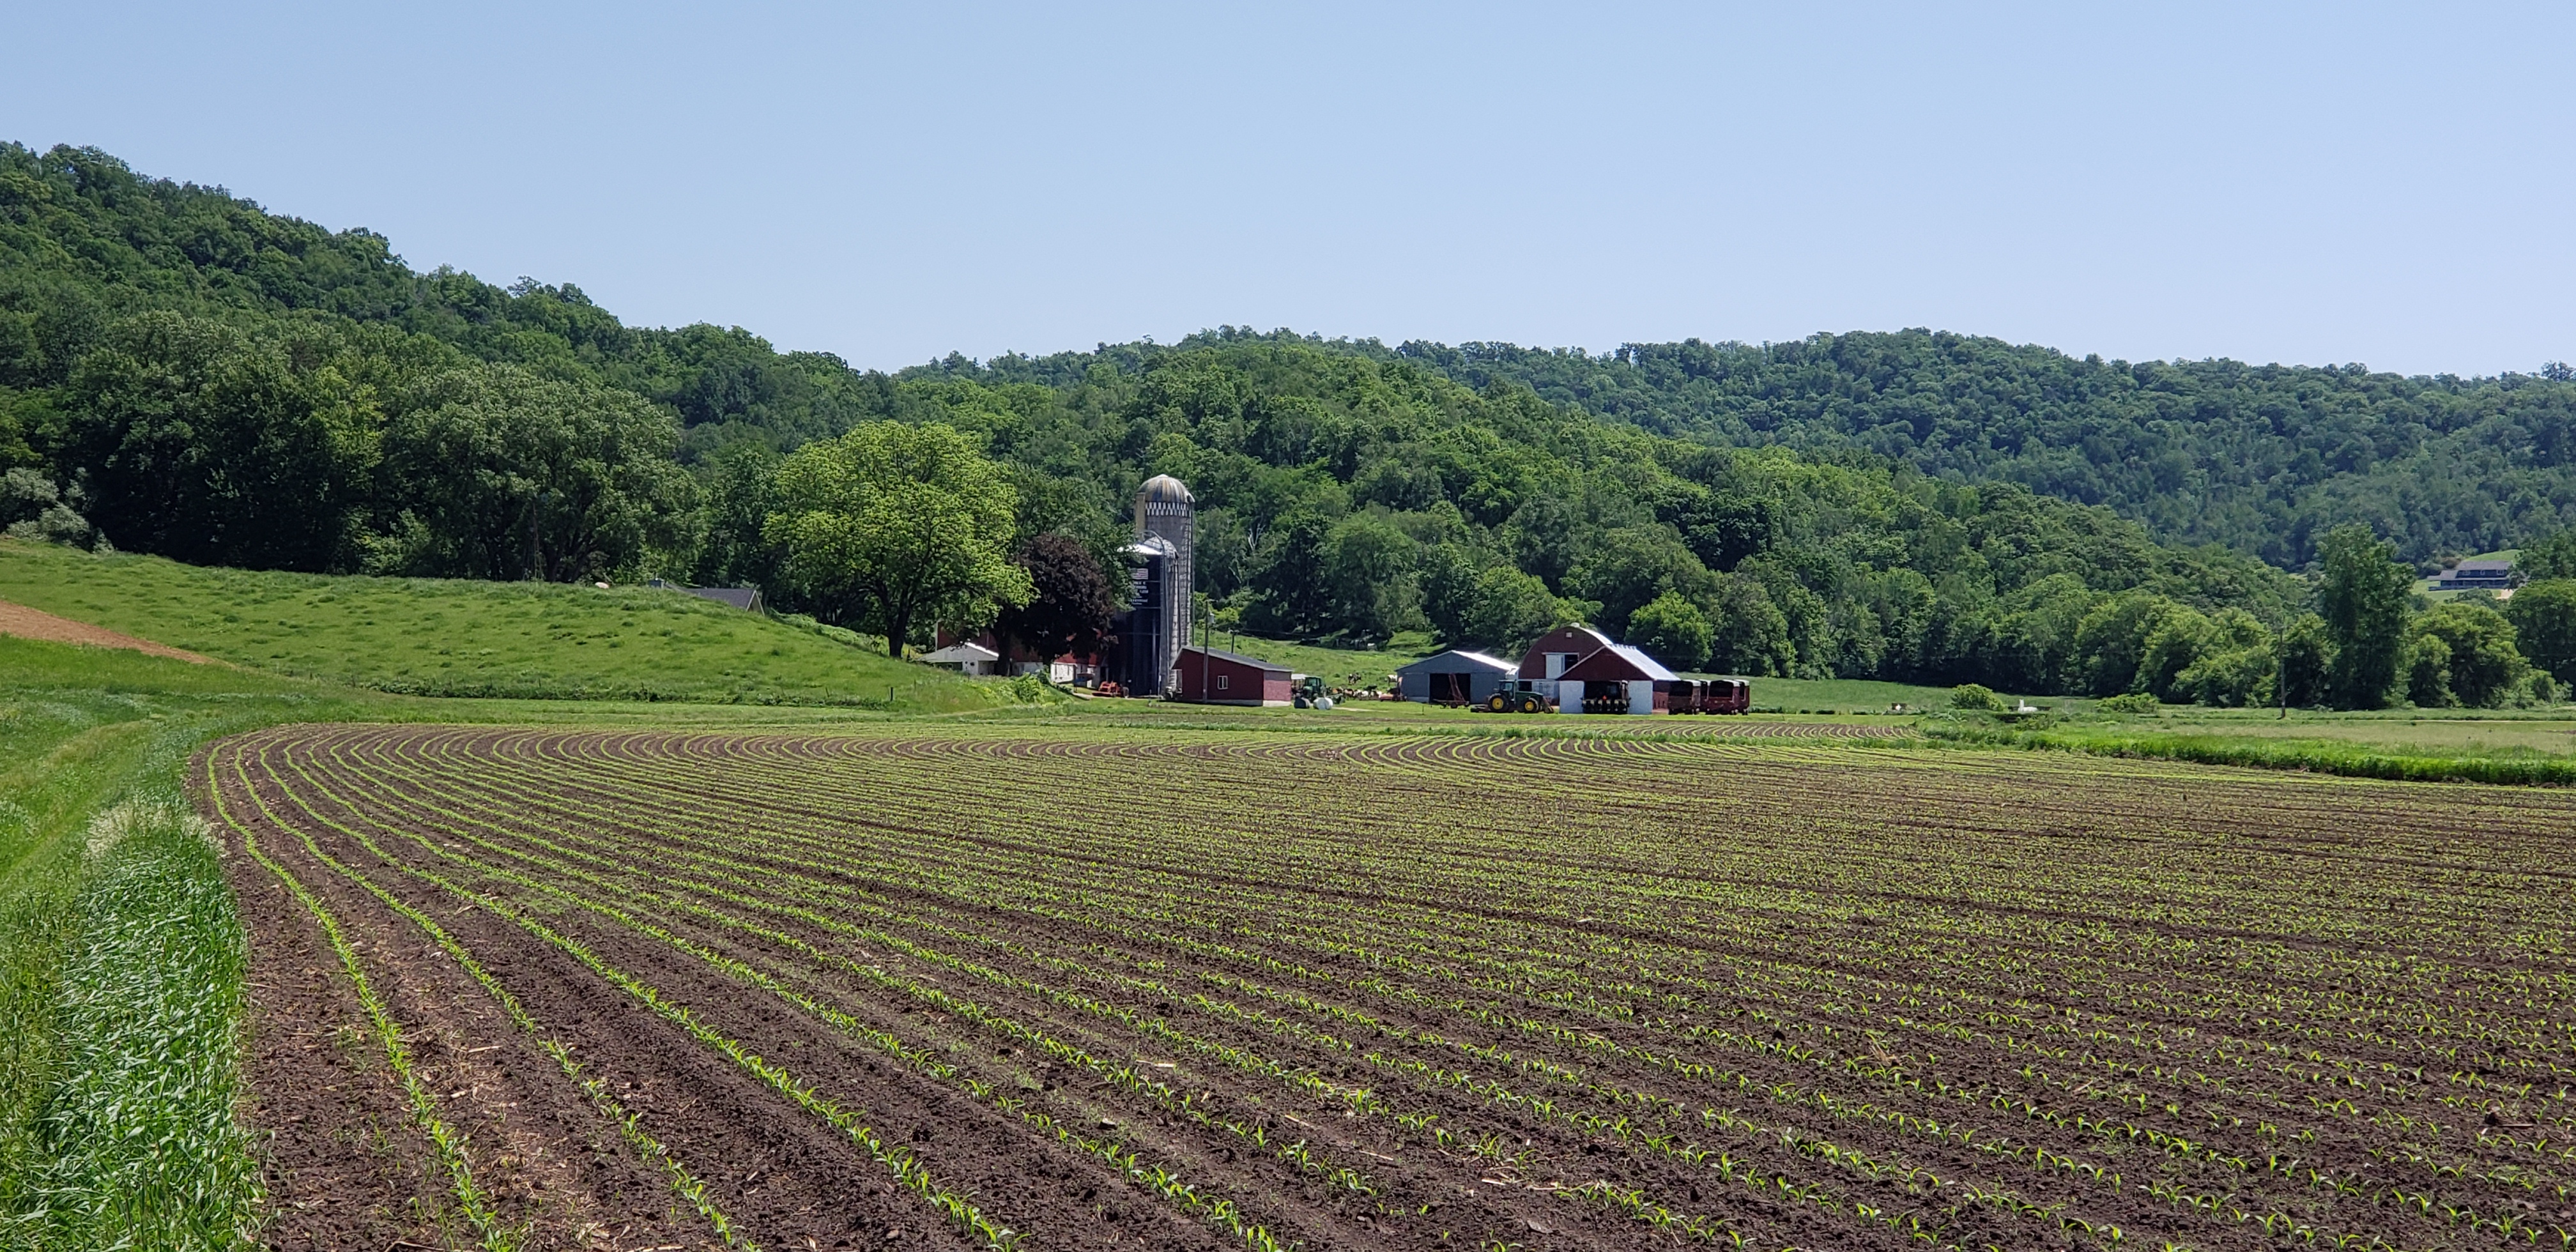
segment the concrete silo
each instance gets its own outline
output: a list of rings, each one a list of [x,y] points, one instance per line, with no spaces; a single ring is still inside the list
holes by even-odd
[[[1126,690],[1135,695],[1163,695],[1180,649],[1190,643],[1194,600],[1194,499],[1185,484],[1165,474],[1146,481],[1136,498],[1136,541],[1125,550],[1131,564],[1130,609],[1121,622]]]

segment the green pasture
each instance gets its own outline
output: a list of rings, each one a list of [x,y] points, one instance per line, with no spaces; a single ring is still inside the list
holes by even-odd
[[[665,589],[310,575],[197,567],[148,556],[94,555],[56,546],[0,540],[0,599],[272,673],[426,696],[868,705],[934,711],[988,707],[1010,699],[1004,686],[886,657],[873,640],[824,627],[802,627]]]
[[[2267,742],[2302,741],[2341,744],[2403,754],[2474,757],[2532,755],[2576,757],[2576,718],[2563,711],[2516,716],[2455,716],[2449,709],[2440,716],[2294,714],[2289,720],[2270,717],[2178,717],[2163,721],[2175,731]]]

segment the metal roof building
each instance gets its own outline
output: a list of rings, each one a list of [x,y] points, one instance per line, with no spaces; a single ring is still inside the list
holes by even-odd
[[[1402,700],[1453,705],[1480,704],[1492,695],[1500,684],[1514,677],[1514,663],[1473,651],[1452,649],[1419,659],[1395,670]]]

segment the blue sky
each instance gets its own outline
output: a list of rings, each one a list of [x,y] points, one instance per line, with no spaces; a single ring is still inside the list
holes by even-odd
[[[2576,6],[2173,5],[1009,6],[223,6],[19,5],[0,87],[0,139],[101,146],[150,174],[222,185],[283,214],[386,233],[411,264],[576,284],[631,322],[741,324],[778,343],[890,368],[948,353],[1041,352],[1233,324],[1347,335],[1592,347],[1677,338],[1782,340],[1818,331],[1935,326],[2129,359],[2216,356],[2431,372],[2527,371],[2576,354]]]

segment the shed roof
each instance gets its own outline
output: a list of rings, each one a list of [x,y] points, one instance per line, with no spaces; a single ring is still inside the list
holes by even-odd
[[[1462,665],[1469,669],[1481,669],[1501,673],[1510,673],[1516,669],[1514,663],[1478,652],[1461,649],[1449,649],[1417,660],[1397,668],[1396,673],[1401,674],[1417,671],[1450,672]]]
[[[756,609],[760,594],[756,588],[734,588],[682,587],[688,594],[726,604],[737,609],[749,611]]]
[[[1202,653],[1214,660],[1286,675],[1289,667],[1232,652],[1192,645],[1181,648],[1179,656],[1186,657]]]
[[[960,663],[997,660],[1000,654],[996,651],[971,642],[962,641],[937,650],[919,655],[917,659],[928,663]]]

